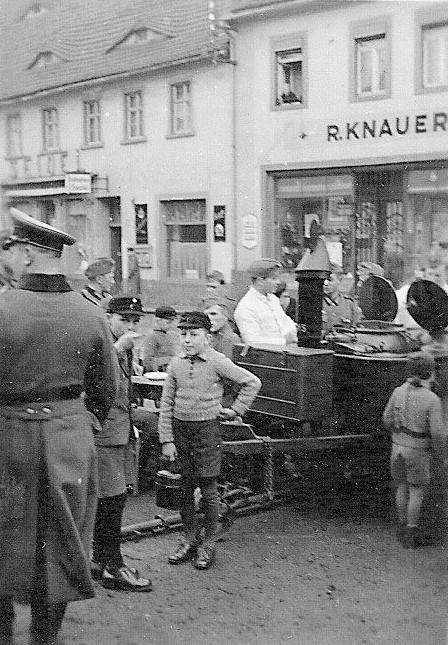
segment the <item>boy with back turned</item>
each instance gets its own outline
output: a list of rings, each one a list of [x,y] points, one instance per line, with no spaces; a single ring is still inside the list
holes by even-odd
[[[221,440],[219,419],[229,420],[245,413],[254,399],[261,386],[260,380],[250,372],[236,365],[230,359],[209,347],[210,320],[205,313],[194,311],[183,315],[179,324],[181,339],[181,353],[170,362],[161,400],[159,424],[159,434],[163,455],[168,459],[173,460],[178,457],[182,470],[181,515],[184,528],[184,539],[168,560],[170,564],[179,564],[193,558],[196,569],[208,569],[214,560],[216,535],[219,512],[219,499],[217,485],[221,462]],[[204,512],[205,539],[199,544],[195,510],[194,491],[198,485],[201,490]],[[231,407],[225,408],[221,406],[224,379],[230,380],[240,387],[239,392]]]

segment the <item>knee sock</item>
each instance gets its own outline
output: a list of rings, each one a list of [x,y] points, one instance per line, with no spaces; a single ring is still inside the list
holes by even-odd
[[[197,522],[194,496],[195,484],[192,479],[187,479],[182,483],[181,496],[181,507],[180,512],[183,524],[185,540],[190,544],[194,544],[197,540]]]
[[[410,527],[417,527],[419,522],[420,513],[424,495],[424,487],[409,486],[409,499],[407,513],[407,525]]]
[[[215,542],[217,527],[219,516],[219,497],[216,478],[201,478],[200,483],[204,513],[204,520],[205,536],[204,545],[213,546]]]

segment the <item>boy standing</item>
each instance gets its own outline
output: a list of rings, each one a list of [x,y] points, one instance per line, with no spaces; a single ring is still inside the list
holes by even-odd
[[[446,453],[446,442],[447,434],[442,421],[441,402],[437,395],[430,390],[431,383],[434,378],[435,362],[432,356],[422,353],[409,356],[408,363],[408,371],[409,377],[404,384],[395,389],[383,413],[384,426],[392,433],[391,474],[396,486],[396,505],[399,525],[397,536],[405,548],[415,548],[418,541],[417,533],[421,508],[425,490],[430,481],[430,466],[431,452],[443,460]]]
[[[254,399],[261,386],[260,380],[250,372],[236,365],[229,359],[209,346],[210,320],[204,312],[194,311],[183,315],[178,326],[181,337],[181,354],[171,360],[162,394],[159,423],[159,438],[162,445],[162,454],[171,461],[178,457],[182,468],[181,518],[183,522],[185,538],[168,560],[170,564],[180,564],[195,556],[195,568],[208,569],[214,560],[217,522],[219,514],[219,500],[217,484],[221,463],[221,441],[219,419],[229,420],[245,413]],[[195,509],[194,490],[198,485],[201,490],[204,512],[205,539],[201,545],[198,541]],[[224,379],[228,379],[240,387],[238,395],[230,408],[221,408]]]

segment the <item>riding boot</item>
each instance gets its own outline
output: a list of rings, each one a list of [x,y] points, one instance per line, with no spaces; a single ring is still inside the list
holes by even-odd
[[[0,597],[0,645],[13,645],[14,641],[13,633],[15,613],[14,613],[13,600],[9,597]]]
[[[31,603],[31,610],[30,645],[57,645],[57,637],[60,630],[66,609],[68,603],[63,603],[45,604],[38,600]]]

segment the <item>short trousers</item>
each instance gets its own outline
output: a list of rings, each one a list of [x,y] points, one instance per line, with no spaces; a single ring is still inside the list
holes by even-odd
[[[393,480],[398,483],[402,483],[406,482],[411,485],[419,487],[427,485],[430,480],[430,452],[398,445],[399,444],[392,444],[392,450],[390,462],[390,469]]]

